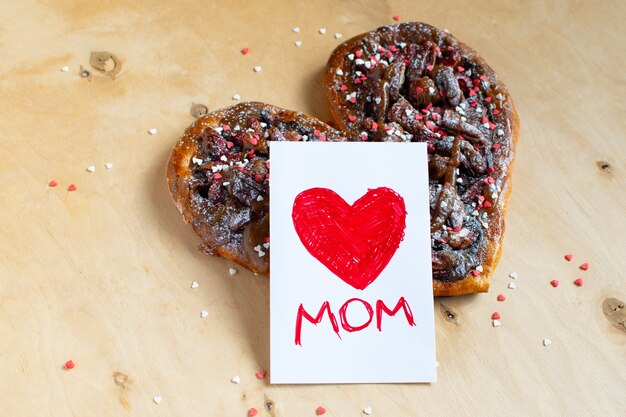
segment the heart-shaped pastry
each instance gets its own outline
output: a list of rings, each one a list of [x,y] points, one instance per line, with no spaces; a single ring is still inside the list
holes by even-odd
[[[403,198],[390,188],[380,187],[368,191],[351,205],[332,190],[325,188],[311,188],[296,195],[292,210],[292,218],[295,229],[302,243],[309,253],[345,282],[355,288],[362,290],[375,280],[387,265],[397,250],[404,236],[406,210]]]
[[[338,46],[330,57],[324,77],[325,90],[333,116],[341,132],[310,116],[260,103],[243,103],[205,115],[192,124],[172,150],[167,171],[169,187],[176,205],[203,242],[201,249],[233,260],[257,273],[267,273],[269,268],[268,182],[269,170],[267,140],[345,141],[344,136],[354,141],[423,141],[428,143],[429,159],[433,285],[436,297],[488,291],[490,278],[500,257],[506,203],[510,192],[510,175],[519,129],[519,120],[508,91],[493,71],[478,54],[446,32],[422,23],[403,23],[380,28],[353,38]]]
[[[490,277],[500,257],[506,203],[510,192],[511,167],[519,131],[519,120],[508,91],[493,71],[476,52],[446,32],[422,23],[403,23],[383,27],[357,36],[338,46],[330,56],[323,81],[334,120],[346,136],[367,141],[419,141],[428,143],[433,281],[435,295],[454,295],[488,291]]]

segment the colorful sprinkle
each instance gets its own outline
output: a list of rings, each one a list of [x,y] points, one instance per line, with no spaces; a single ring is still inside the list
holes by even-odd
[[[550,283],[554,288],[555,286],[555,288],[559,286],[559,281],[557,280],[551,280]]]
[[[590,268],[589,267],[588,263],[584,263],[578,267],[582,270],[586,271]]]
[[[501,316],[499,312],[494,312],[492,315],[492,319],[494,320],[498,320],[502,317]]]
[[[237,375],[231,378],[231,383],[235,384],[239,384],[241,381],[240,377]]]
[[[497,319],[493,319],[495,320],[492,320],[492,326],[495,327],[499,327],[501,325],[501,321]]]
[[[552,342],[550,339],[546,338],[543,339],[543,345],[545,346],[547,346],[553,343]]]
[[[476,277],[480,275],[480,271],[476,270],[472,270],[471,273],[474,277]]]
[[[193,281],[191,285],[192,290],[193,289],[196,289],[200,287],[199,283],[195,281]]]
[[[243,55],[247,55],[249,52],[249,48],[246,47],[242,49],[241,52]]]
[[[506,300],[506,296],[502,294],[499,294],[497,297],[497,301],[498,301],[502,302]]]
[[[239,271],[235,268],[231,268],[233,267],[229,268],[229,274],[232,276],[236,275],[238,272]]]
[[[258,379],[264,379],[266,376],[266,371],[264,370],[260,370],[255,373],[255,374]]]
[[[158,133],[156,132],[158,132],[156,128],[150,128],[148,131],[148,132],[150,135],[154,135]]]
[[[162,397],[160,396],[154,396],[153,398],[153,402],[158,405],[159,404],[161,403],[162,399]]]
[[[77,189],[76,185],[72,184],[70,184],[67,189],[67,190],[71,192],[77,190]]]
[[[260,66],[256,66],[253,68],[254,72],[258,73],[262,71],[262,67]]]
[[[367,407],[362,410],[362,412],[366,415],[371,415],[373,410],[372,411],[372,407]]]
[[[563,257],[568,261],[571,261],[573,259],[573,255],[571,254],[567,254]]]
[[[575,285],[581,287],[579,286],[583,286],[584,282],[582,278],[577,278],[574,282]]]
[[[255,408],[253,407],[248,410],[248,415],[249,417],[253,417],[257,415],[258,414],[258,410]]]
[[[327,410],[322,406],[320,406],[316,408],[316,415],[318,415],[318,416],[326,414]]]
[[[54,180],[53,180],[49,182],[48,185],[50,187],[56,187],[58,185],[56,181]]]
[[[393,16],[393,20],[396,21],[398,21],[402,18],[398,15],[394,15],[396,16]]]
[[[217,180],[221,179],[222,177],[223,176],[219,173],[215,173],[213,176],[214,179]]]
[[[75,367],[75,363],[71,360],[69,360],[64,364],[64,368],[69,370],[74,368]]]

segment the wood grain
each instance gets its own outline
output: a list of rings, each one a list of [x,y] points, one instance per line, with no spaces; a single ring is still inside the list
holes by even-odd
[[[245,416],[247,408],[273,401],[273,412],[261,411],[260,416],[314,416],[317,405],[325,405],[329,416],[359,416],[363,407],[372,406],[374,416],[624,415],[626,408],[626,334],[607,319],[601,306],[606,298],[626,299],[624,268],[626,118],[624,106],[626,54],[625,3],[617,0],[554,2],[450,2],[370,1],[262,2],[138,1],[80,2],[27,0],[0,4],[1,87],[0,146],[0,414],[8,416]],[[321,70],[334,46],[348,37],[391,22],[394,14],[444,27],[481,53],[507,84],[517,104],[522,124],[502,257],[490,293],[435,301],[439,374],[437,384],[419,385],[273,386],[256,379],[255,370],[269,367],[268,280],[243,271],[232,277],[228,273],[231,263],[201,255],[196,249],[197,239],[170,201],[165,182],[165,163],[169,150],[191,120],[190,104],[202,103],[213,109],[232,104],[232,94],[303,111],[327,121],[329,114],[321,89]],[[90,51],[112,51],[124,64],[116,80],[95,72],[89,80],[78,77],[79,65],[88,66]],[[496,310],[502,314],[502,326],[493,329],[489,316]],[[518,272],[517,289],[507,289],[509,272]],[[69,358],[77,364],[70,372],[61,368]],[[578,275],[586,279],[583,288],[571,284]],[[235,374],[242,376],[239,386],[228,382]],[[505,303],[496,302],[498,292],[508,295]],[[571,264],[562,258],[568,251],[575,255]],[[562,281],[558,289],[550,286],[552,278]],[[52,178],[60,184],[55,189],[46,186]],[[156,394],[163,398],[158,406],[151,400]],[[589,272],[576,268],[588,261]],[[78,191],[65,191],[74,182]],[[554,342],[544,348],[544,337]],[[250,47],[247,57],[238,51]],[[195,279],[201,288],[189,288]],[[84,169],[95,164],[94,174]]]

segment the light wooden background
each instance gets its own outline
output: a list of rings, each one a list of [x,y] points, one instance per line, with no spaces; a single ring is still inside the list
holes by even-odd
[[[260,416],[313,416],[318,405],[326,406],[329,416],[359,416],[363,407],[372,406],[374,416],[626,415],[626,334],[603,316],[601,304],[608,296],[626,300],[625,139],[626,4],[621,0],[555,2],[533,1],[414,2],[338,1],[257,1],[82,2],[26,1],[0,2],[0,416],[244,416],[249,406],[263,409],[264,401],[274,401],[274,412],[260,411]],[[164,169],[169,149],[192,119],[188,113],[192,101],[213,109],[233,104],[232,96],[265,101],[330,119],[320,84],[321,69],[334,46],[351,36],[391,22],[396,13],[404,20],[420,20],[448,29],[483,54],[509,86],[523,120],[503,254],[490,294],[436,300],[439,382],[429,385],[271,386],[255,378],[255,370],[269,367],[268,280],[243,271],[230,278],[230,262],[201,255],[195,248],[198,241],[169,200]],[[96,73],[89,81],[76,74],[94,50],[111,50],[124,62],[116,81]],[[489,315],[497,309],[502,315],[502,327],[492,328]],[[509,272],[518,272],[517,289],[507,289]],[[128,375],[125,386],[115,385],[114,371]],[[456,314],[454,320],[445,320],[440,303]],[[61,369],[68,358],[77,362],[73,371]],[[571,283],[579,275],[586,280],[581,289]],[[576,267],[585,260],[591,265],[586,273]],[[611,164],[604,172],[596,164],[600,159]],[[557,290],[548,285],[551,278],[562,281]],[[496,302],[498,292],[509,296],[505,303]],[[567,264],[562,255],[572,252],[575,260]],[[228,382],[235,375],[242,377],[239,386]],[[98,169],[92,174],[84,169],[93,163]],[[163,398],[159,406],[151,400],[156,394]],[[239,54],[242,47],[250,47],[249,56]],[[79,190],[65,191],[72,182]],[[46,186],[53,178],[59,187]],[[544,337],[554,342],[544,348]],[[194,279],[201,288],[189,288]]]

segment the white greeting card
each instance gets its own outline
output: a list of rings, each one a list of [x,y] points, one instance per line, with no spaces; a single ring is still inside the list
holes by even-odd
[[[270,216],[271,256],[270,262],[271,314],[271,383],[360,383],[433,382],[436,378],[432,280],[431,271],[427,152],[425,143],[331,143],[271,142]]]

